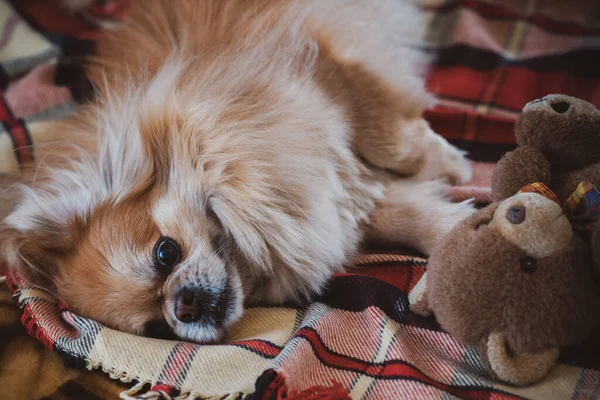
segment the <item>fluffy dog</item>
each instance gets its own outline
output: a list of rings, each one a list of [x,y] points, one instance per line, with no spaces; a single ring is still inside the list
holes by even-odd
[[[61,0],[60,4],[64,10],[80,16],[90,23],[104,29],[112,29],[119,26],[119,19],[126,14],[131,4],[132,0]]]
[[[278,304],[303,302],[320,293],[330,276],[355,254],[365,238],[412,246],[427,254],[443,234],[474,210],[468,203],[452,204],[445,199],[446,182],[463,182],[470,178],[470,167],[463,154],[431,130],[421,115],[431,101],[418,72],[423,62],[407,45],[422,25],[417,10],[405,0],[147,0],[135,2],[130,21],[99,43],[98,54],[86,72],[97,89],[95,103],[81,107],[71,119],[54,124],[55,143],[36,148],[37,164],[23,175],[19,203],[1,224],[2,254],[15,271],[55,291],[74,311],[118,330],[153,336],[171,333],[180,338],[202,343],[216,341],[242,314],[244,305],[261,303]],[[403,177],[391,181],[382,169]]]

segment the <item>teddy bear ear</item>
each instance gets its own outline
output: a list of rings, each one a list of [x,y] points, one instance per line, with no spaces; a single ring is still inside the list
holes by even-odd
[[[421,278],[410,292],[408,297],[411,310],[417,314],[424,316],[428,316],[432,314],[432,312],[429,306],[427,298],[427,272],[425,272]]]
[[[508,350],[507,345],[501,333],[493,333],[488,336],[487,340],[482,341],[480,348],[480,355],[491,372],[501,380],[513,385],[522,386],[528,385],[536,382],[540,380],[547,374],[557,361],[560,353],[559,348],[550,348],[534,352],[521,354],[514,354]]]

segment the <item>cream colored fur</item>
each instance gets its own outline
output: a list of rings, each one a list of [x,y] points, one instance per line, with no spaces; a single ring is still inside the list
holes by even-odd
[[[144,335],[147,322],[164,318],[178,337],[199,342],[216,341],[242,314],[242,304],[303,302],[320,293],[328,279],[355,255],[367,234],[374,240],[410,245],[428,254],[441,236],[474,210],[468,203],[453,204],[446,200],[447,182],[460,183],[470,179],[470,168],[462,153],[432,131],[421,117],[430,100],[418,71],[425,61],[408,46],[421,25],[417,11],[405,0],[306,0],[302,1],[240,0],[147,0],[135,2],[133,20],[100,45],[99,56],[88,73],[100,90],[95,104],[81,108],[72,119],[56,124],[57,146],[38,149],[39,163],[30,174],[24,174],[23,199],[2,225],[3,254],[17,271],[50,286],[77,312],[117,329]],[[231,287],[226,316],[219,324],[185,324],[175,318],[173,304],[180,288],[192,285],[218,294]],[[170,236],[182,246],[183,259],[166,279],[156,272],[151,255],[159,237]],[[396,172],[393,180],[373,172],[378,167]]]
[[[570,245],[575,234],[567,217],[559,204],[537,193],[520,193],[500,203],[489,226],[501,234],[505,240],[519,248],[529,256],[538,259],[547,257],[566,248]],[[511,223],[506,217],[509,210],[514,206],[525,207],[526,213],[525,220],[518,224]]]

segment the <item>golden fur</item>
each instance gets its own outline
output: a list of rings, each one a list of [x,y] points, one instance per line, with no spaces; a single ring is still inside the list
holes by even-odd
[[[417,11],[408,3],[395,0],[278,0],[177,0],[147,0],[135,2],[131,21],[101,42],[87,75],[99,90],[94,104],[82,107],[73,118],[56,124],[56,145],[36,149],[39,162],[24,178],[22,200],[1,226],[4,256],[17,271],[52,288],[75,311],[117,329],[144,335],[149,322],[163,320],[178,337],[199,342],[216,341],[241,316],[244,304],[302,302],[321,292],[328,278],[356,253],[367,232],[374,239],[412,245],[426,253],[457,222],[472,212],[470,204],[450,204],[444,197],[446,187],[440,180],[457,183],[470,179],[470,167],[461,153],[432,131],[420,116],[430,100],[417,69],[424,63],[406,44],[420,24]],[[223,312],[223,319],[184,324],[176,314],[180,290],[191,287],[204,291]],[[178,265],[166,275],[157,270],[152,251],[160,237],[169,237],[180,245],[182,254]],[[394,181],[380,169],[394,171]]]

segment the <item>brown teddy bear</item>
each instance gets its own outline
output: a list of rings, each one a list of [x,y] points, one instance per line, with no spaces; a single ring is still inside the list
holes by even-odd
[[[515,134],[518,148],[506,154],[499,162],[495,169],[492,181],[492,193],[493,201],[500,201],[512,196],[529,183],[542,182],[553,190],[562,203],[576,190],[580,182],[588,181],[600,188],[600,111],[594,105],[583,100],[563,95],[551,95],[527,104],[516,124]]]
[[[586,224],[597,212],[588,200],[600,199],[594,185],[600,184],[600,168],[596,165],[600,160],[600,113],[591,104],[565,96],[555,95],[527,104],[517,124],[516,134],[519,147],[504,157],[495,171],[492,189],[495,202],[458,224],[442,241],[432,254],[425,274],[409,295],[412,311],[425,315],[433,313],[442,327],[462,342],[477,348],[482,360],[492,375],[505,382],[517,385],[531,384],[544,377],[557,360],[561,349],[583,341],[600,321],[600,275],[594,263]],[[577,215],[589,217],[582,220]]]
[[[516,124],[515,134],[518,148],[506,154],[499,162],[494,171],[492,182],[492,201],[501,201],[513,195],[524,186],[533,182],[541,182],[550,187],[556,194],[560,202],[564,202],[576,189],[580,182],[587,181],[600,188],[600,111],[592,104],[583,100],[564,95],[550,95],[526,105]],[[600,266],[600,224],[592,233],[592,246],[596,263]]]

